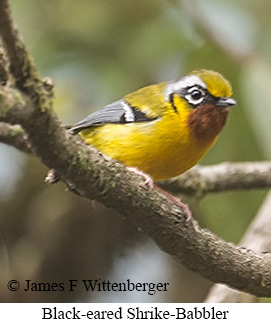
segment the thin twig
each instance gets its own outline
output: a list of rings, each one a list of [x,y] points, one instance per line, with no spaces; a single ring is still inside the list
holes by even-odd
[[[222,163],[217,165],[207,166],[196,166],[184,174],[176,178],[164,181],[160,184],[165,188],[176,194],[180,194],[193,195],[197,197],[201,197],[208,193],[212,193],[223,192],[233,190],[241,190],[265,188],[271,188],[271,162],[268,161],[258,162]]]
[[[11,74],[13,75],[16,84],[18,88],[26,90],[26,89],[31,88],[39,81],[38,71],[33,64],[31,59],[28,53],[22,40],[19,36],[18,31],[15,25],[11,16],[10,8],[8,0],[0,0],[0,27],[3,44],[7,52],[10,64],[9,66]]]

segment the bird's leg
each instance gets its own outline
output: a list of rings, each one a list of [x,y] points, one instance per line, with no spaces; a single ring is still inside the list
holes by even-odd
[[[190,220],[192,216],[191,212],[187,204],[182,203],[180,199],[167,192],[158,186],[156,185],[154,185],[154,189],[155,189],[160,193],[165,196],[175,204],[179,206],[183,211],[186,216],[186,221],[188,221]]]
[[[167,192],[158,186],[154,184],[153,180],[149,175],[142,171],[134,167],[126,167],[130,170],[139,175],[143,177],[145,181],[144,183],[150,190],[154,189],[164,196],[165,196],[175,204],[181,208],[186,216],[186,220],[189,221],[191,218],[192,217],[191,212],[189,208],[186,204],[182,203],[181,200]]]

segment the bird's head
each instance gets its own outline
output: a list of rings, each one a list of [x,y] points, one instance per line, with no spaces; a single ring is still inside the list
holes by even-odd
[[[187,120],[188,125],[195,136],[203,140],[212,139],[217,136],[222,129],[226,121],[229,110],[229,107],[235,105],[236,101],[232,97],[232,89],[230,83],[219,73],[209,70],[195,70],[190,74],[179,79],[168,83],[165,89],[165,97],[175,108],[178,111],[184,108],[189,110],[189,116]]]

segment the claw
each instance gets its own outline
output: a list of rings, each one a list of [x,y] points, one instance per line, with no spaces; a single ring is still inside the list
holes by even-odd
[[[154,183],[152,178],[147,174],[142,171],[137,169],[138,168],[132,167],[127,167],[129,170],[137,174],[138,175],[142,176],[145,181],[144,182],[144,183],[148,188],[152,190],[154,187]]]
[[[56,170],[52,169],[50,169],[47,174],[44,180],[44,182],[48,183],[49,184],[53,184],[59,182],[61,180],[61,176]]]

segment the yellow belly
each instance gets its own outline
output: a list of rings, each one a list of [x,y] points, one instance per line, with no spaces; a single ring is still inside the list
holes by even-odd
[[[173,177],[185,172],[196,164],[213,144],[216,138],[211,139],[207,142],[203,142],[189,133],[187,123],[182,121],[180,122],[179,116],[173,117],[171,116],[148,122],[125,124],[107,124],[85,130],[80,133],[81,137],[89,144],[94,146],[107,155],[125,164],[126,166],[135,167],[147,173],[156,181]],[[183,113],[182,118],[186,117]]]

